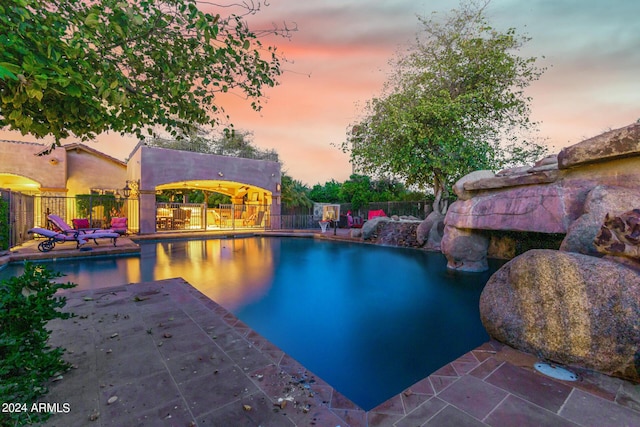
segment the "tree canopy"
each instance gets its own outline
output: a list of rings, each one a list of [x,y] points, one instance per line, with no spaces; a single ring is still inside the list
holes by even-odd
[[[403,201],[409,201],[413,200],[420,201],[425,199],[425,195],[410,191],[401,183],[397,181],[388,179],[383,179],[375,180],[366,175],[352,174],[349,179],[342,183],[332,180],[328,181],[323,185],[317,184],[310,190],[307,189],[308,197],[315,202],[336,203],[351,203],[353,209],[358,209],[372,202]]]
[[[274,86],[281,71],[275,48],[265,47],[249,29],[241,16],[204,13],[198,9],[196,0],[6,0],[0,6],[0,126],[41,137],[53,136],[57,144],[63,138],[74,135],[85,141],[106,130],[138,135],[152,134],[154,128],[163,128],[175,136],[181,130],[187,131],[192,124],[219,125],[222,110],[217,97],[220,92],[235,91],[252,100],[251,106],[258,111],[264,87]]]
[[[446,205],[441,203],[456,180],[473,170],[484,169],[496,170],[507,165],[531,161],[544,154],[546,148],[529,139],[537,124],[530,121],[530,98],[523,92],[530,83],[538,79],[543,71],[535,66],[536,58],[521,58],[516,52],[529,38],[518,36],[513,28],[503,32],[490,27],[483,13],[488,2],[480,3],[469,0],[443,19],[436,13],[430,18],[419,18],[424,30],[408,51],[390,62],[394,71],[385,85],[382,96],[371,99],[366,105],[364,118],[353,126],[342,146],[343,151],[350,152],[351,159],[358,171],[379,176],[397,177],[407,184],[433,188],[436,199],[433,208],[445,212]]]
[[[164,138],[156,137],[147,139],[146,143],[151,146],[178,150],[221,155],[271,161],[280,162],[279,156],[276,150],[272,149],[262,149],[254,145],[253,137],[253,133],[249,131],[237,130],[223,132],[217,137],[205,131],[194,127],[188,135],[181,132],[178,139],[174,138]]]
[[[309,190],[307,186],[300,181],[293,178],[286,173],[282,173],[281,179],[282,189],[281,194],[282,200],[282,204],[290,208],[311,208],[313,205],[313,201],[308,197]]]

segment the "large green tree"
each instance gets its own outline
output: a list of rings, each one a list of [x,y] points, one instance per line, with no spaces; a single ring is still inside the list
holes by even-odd
[[[274,48],[264,47],[239,15],[221,16],[200,11],[196,0],[3,0],[0,5],[0,126],[41,137],[53,136],[56,142],[73,134],[83,140],[107,130],[138,135],[151,134],[153,129],[162,128],[177,136],[179,129],[188,132],[192,123],[218,126],[222,109],[217,95],[221,92],[233,91],[252,100],[253,109],[260,109],[259,101],[265,87],[275,85],[280,71],[279,61]]]
[[[285,173],[282,173],[281,179],[282,189],[282,203],[288,208],[311,208],[313,205],[313,201],[309,198],[308,194],[310,190],[305,184],[300,181],[293,178]]]
[[[521,58],[516,52],[529,38],[517,36],[514,29],[499,31],[489,26],[484,14],[487,2],[480,3],[470,0],[463,3],[443,19],[436,13],[430,18],[420,18],[423,30],[409,50],[392,61],[393,74],[386,84],[382,96],[371,99],[366,105],[364,118],[354,125],[342,147],[345,152],[350,151],[352,161],[361,172],[382,176],[398,177],[410,185],[433,188],[435,196],[434,209],[445,212],[448,193],[453,183],[462,176],[476,169],[498,169],[508,165],[531,161],[545,153],[545,148],[529,138],[537,125],[529,120],[530,99],[523,91],[544,72],[535,66],[536,58]]]

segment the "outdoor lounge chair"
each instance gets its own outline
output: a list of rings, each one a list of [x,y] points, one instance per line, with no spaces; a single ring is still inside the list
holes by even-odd
[[[88,227],[89,221],[85,219],[76,219],[72,220],[72,224],[77,225],[77,228],[72,227],[64,220],[58,215],[51,214],[47,216],[47,217],[56,230],[63,233],[71,234],[75,232],[88,233],[92,233],[103,229],[96,228],[92,228]]]
[[[90,234],[106,232],[117,233],[119,234],[117,230],[110,229],[106,229],[91,227],[88,219],[73,219],[72,222],[74,226],[73,228],[68,224],[58,215],[51,214],[47,216],[49,221],[53,224],[54,228],[61,232],[68,234],[72,234],[74,232],[79,232],[82,234]]]
[[[95,228],[91,227],[89,220],[85,218],[81,218],[83,219],[72,219],[73,228],[77,230],[81,230],[85,232],[88,231],[94,231],[98,229],[99,228]],[[61,228],[56,224],[61,223],[65,225],[67,224],[62,221],[62,219],[58,217],[59,221],[57,219],[55,223],[56,227]]]
[[[243,226],[251,226],[255,225],[256,215],[256,213],[252,213],[248,218],[243,219]]]
[[[94,243],[98,244],[96,239],[103,238],[108,238],[112,239],[113,245],[116,246],[116,240],[120,235],[116,233],[105,231],[98,231],[91,233],[84,233],[79,230],[73,230],[66,232],[58,232],[38,227],[28,230],[29,235],[35,233],[47,238],[38,245],[38,251],[45,252],[51,251],[55,247],[56,243],[61,243],[75,241],[77,250],[91,239],[94,240]]]

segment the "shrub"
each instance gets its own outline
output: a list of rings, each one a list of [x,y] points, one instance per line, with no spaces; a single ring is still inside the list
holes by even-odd
[[[47,383],[51,378],[69,369],[69,364],[62,360],[63,348],[51,348],[48,343],[51,332],[44,327],[48,321],[58,318],[63,319],[72,318],[73,314],[59,311],[66,303],[66,298],[54,296],[58,290],[71,288],[77,285],[70,283],[56,283],[51,280],[62,275],[45,267],[26,262],[23,275],[0,281],[0,402],[25,405],[26,411],[14,411],[2,413],[4,420],[0,419],[0,424],[5,425],[6,417],[11,418],[11,425],[22,425],[46,420],[51,414],[45,413],[30,412],[29,408],[41,396],[47,392]]]

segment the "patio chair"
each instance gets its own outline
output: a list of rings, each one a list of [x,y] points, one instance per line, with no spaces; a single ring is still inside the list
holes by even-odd
[[[111,220],[110,230],[117,233],[121,235],[126,235],[128,230],[128,218],[126,217],[112,217]]]
[[[248,218],[243,219],[243,226],[251,226],[255,225],[256,215],[256,213],[252,213]]]
[[[216,211],[212,209],[213,210],[207,210],[207,226],[218,226],[218,228],[221,224],[221,219],[220,215]]]
[[[181,208],[173,209],[173,229],[185,229],[187,224],[190,220],[190,210],[186,210]]]
[[[98,244],[96,239],[103,238],[108,238],[112,239],[113,245],[116,246],[116,241],[119,236],[117,233],[102,231],[104,232],[84,233],[79,230],[71,230],[71,232],[54,231],[38,227],[27,230],[29,235],[35,233],[47,238],[38,245],[38,250],[42,252],[49,252],[55,247],[56,243],[63,243],[72,241],[76,242],[76,249],[87,243],[89,239],[92,239],[96,245]]]

